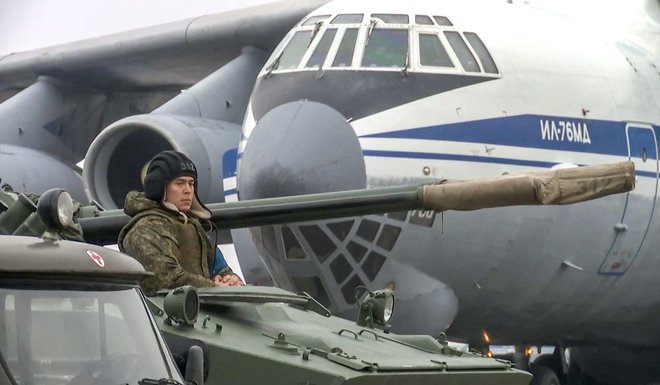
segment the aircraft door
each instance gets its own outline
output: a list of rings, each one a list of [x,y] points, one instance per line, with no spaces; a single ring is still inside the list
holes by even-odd
[[[658,184],[658,154],[656,137],[652,126],[643,124],[628,123],[626,127],[629,159],[635,163],[636,173],[636,194],[627,193],[625,206],[621,221],[615,225],[616,234],[611,247],[605,259],[599,269],[599,274],[619,275],[624,273],[631,265],[644,244],[654,213]]]

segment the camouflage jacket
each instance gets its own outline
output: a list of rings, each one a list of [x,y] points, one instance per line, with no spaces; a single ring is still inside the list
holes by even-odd
[[[186,214],[165,209],[159,204],[145,197],[144,193],[133,191],[126,196],[124,212],[133,218],[120,232],[118,243],[120,250],[132,256],[144,265],[145,269],[156,274],[143,280],[140,284],[148,295],[158,290],[174,288],[184,285],[190,285],[198,287],[213,287],[214,283],[209,272],[209,262],[214,258],[216,246],[212,244],[197,218]],[[225,267],[219,275],[234,274],[230,267]]]

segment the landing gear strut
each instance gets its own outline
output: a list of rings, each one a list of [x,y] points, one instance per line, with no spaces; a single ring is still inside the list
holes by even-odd
[[[564,363],[563,349],[561,346],[557,346],[552,354],[542,354],[538,356],[530,366],[530,372],[534,375],[530,385],[566,385],[566,377],[564,374]]]

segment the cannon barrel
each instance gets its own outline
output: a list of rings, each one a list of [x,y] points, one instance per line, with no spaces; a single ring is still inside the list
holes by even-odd
[[[634,162],[627,161],[613,164],[586,166],[555,170],[537,171],[466,180],[446,180],[419,186],[401,186],[262,199],[244,201],[207,204],[212,213],[211,219],[219,229],[227,229],[345,217],[417,209],[441,211],[452,210],[464,211],[518,205],[570,204],[598,198],[612,194],[630,191],[634,188],[635,177]],[[87,242],[104,244],[115,243],[120,230],[131,219],[121,210],[81,210],[82,215],[78,219]]]

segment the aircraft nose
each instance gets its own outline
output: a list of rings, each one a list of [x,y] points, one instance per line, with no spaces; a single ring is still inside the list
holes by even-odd
[[[366,173],[364,160],[360,144],[351,126],[340,113],[328,106],[320,103],[307,101],[298,101],[281,105],[266,113],[259,121],[251,132],[241,157],[237,181],[239,196],[241,200],[357,189],[366,188]]]
[[[355,289],[359,286],[367,286],[373,289],[383,288],[389,283],[396,286],[397,310],[402,316],[391,323],[395,331],[412,331],[414,327],[435,334],[446,329],[457,313],[458,301],[450,287],[408,264],[405,257],[397,258],[395,247],[400,238],[412,236],[407,242],[415,242],[415,232],[406,231],[408,214],[404,212],[353,218],[343,218],[250,229],[251,237],[278,285],[309,293],[338,314],[347,318],[355,318]],[[366,188],[366,169],[361,147],[354,130],[343,115],[327,105],[308,101],[298,101],[281,105],[262,116],[251,132],[241,156],[237,181],[239,197],[243,200]],[[425,309],[426,318],[411,323],[409,314],[416,314],[420,309]]]

